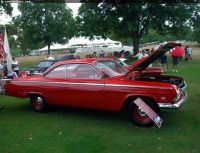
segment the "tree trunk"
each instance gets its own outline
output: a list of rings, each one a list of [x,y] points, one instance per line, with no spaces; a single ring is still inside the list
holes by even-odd
[[[27,55],[26,54],[26,49],[23,49],[23,56]]]
[[[135,56],[138,52],[139,54],[139,42],[140,38],[132,38],[133,44],[133,48],[134,54]]]
[[[24,57],[26,54],[26,49],[27,49],[26,45],[25,45],[21,47]]]
[[[50,44],[48,44],[48,55],[50,55]]]

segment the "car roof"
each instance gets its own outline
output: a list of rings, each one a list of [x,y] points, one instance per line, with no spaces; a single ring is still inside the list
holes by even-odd
[[[57,65],[61,64],[74,63],[87,63],[91,64],[95,61],[104,60],[114,60],[110,58],[86,58],[84,59],[80,59],[66,60],[60,61],[55,64],[59,64]]]
[[[42,62],[56,62],[60,60],[42,60],[37,63]]]

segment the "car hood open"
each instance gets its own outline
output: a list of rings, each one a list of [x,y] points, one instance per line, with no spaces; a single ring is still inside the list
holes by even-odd
[[[172,42],[168,42],[168,43],[160,45],[156,51],[147,57],[141,59],[132,63],[131,63],[133,68],[131,68],[133,69],[129,71],[126,75],[132,72],[133,71],[141,71],[148,67],[149,65],[150,64],[157,60],[160,56],[164,54],[172,48],[176,46],[180,45],[180,43]]]

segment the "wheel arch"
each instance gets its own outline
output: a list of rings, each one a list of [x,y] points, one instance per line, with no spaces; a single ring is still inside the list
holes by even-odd
[[[160,109],[156,101],[156,100],[151,97],[142,95],[138,95],[136,96],[135,94],[134,96],[130,96],[126,98],[122,105],[120,110],[128,110],[128,109],[132,102],[138,98],[144,99],[144,98],[149,100],[156,104],[156,106],[159,110]]]
[[[42,93],[38,92],[29,92],[27,95],[27,97],[31,97],[33,95],[38,94],[36,95],[40,95],[44,97],[45,97]]]

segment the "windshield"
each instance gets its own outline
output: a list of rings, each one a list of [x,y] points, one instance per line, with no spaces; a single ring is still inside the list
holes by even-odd
[[[114,60],[116,61],[120,64],[124,66],[128,66],[128,64],[127,64],[123,61],[119,59]]]
[[[110,77],[112,77],[120,75],[124,75],[129,71],[126,68],[114,60],[102,60],[98,61],[95,61],[94,64],[99,70],[106,74]]]

